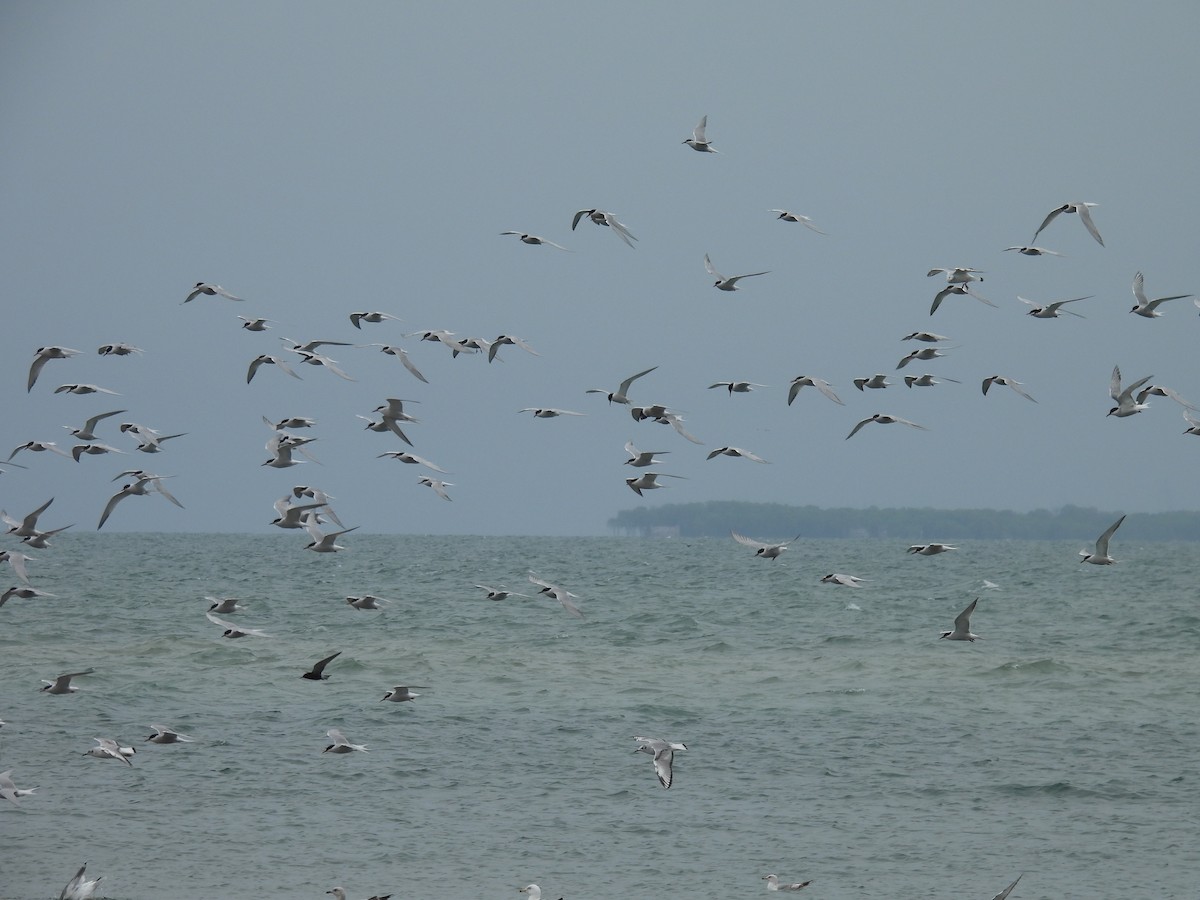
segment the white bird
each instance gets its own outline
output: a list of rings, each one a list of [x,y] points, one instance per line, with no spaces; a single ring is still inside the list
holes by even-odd
[[[860,588],[865,580],[859,577],[837,573],[832,573],[824,576],[820,579],[821,583],[827,583],[851,587]]]
[[[920,387],[934,386],[943,382],[962,383],[955,379],[947,378],[939,379],[928,373],[917,376],[905,376],[904,381],[907,387],[911,388],[915,386]]]
[[[112,759],[121,761],[132,767],[132,762],[130,758],[135,752],[132,747],[122,747],[114,739],[95,737],[97,745],[90,748],[83,754],[101,759]]]
[[[643,468],[659,464],[663,461],[654,458],[655,456],[668,454],[670,451],[641,451],[630,441],[625,444],[624,450],[632,457],[623,463],[629,465],[635,468]]]
[[[246,381],[248,385],[251,382],[260,367],[265,364],[275,365],[284,372],[294,378],[303,380],[284,360],[276,356],[267,354],[260,354],[251,361],[247,372]]]
[[[0,608],[11,598],[25,599],[32,599],[40,597],[55,598],[57,595],[52,594],[28,587],[18,587],[14,586],[7,589],[0,595]]]
[[[910,362],[916,360],[925,361],[937,358],[941,358],[946,355],[940,349],[933,347],[925,347],[911,352],[899,361],[897,366],[897,370],[903,368]]]
[[[506,231],[499,234],[504,235],[514,235],[518,237],[520,241],[532,245],[548,245],[564,251],[571,252],[568,248],[544,238],[530,234],[516,231]]]
[[[998,375],[994,375],[986,378],[982,381],[982,393],[986,395],[990,387],[994,385],[1008,386],[1015,392],[1026,399],[1033,402],[1037,402],[1033,397],[1023,390],[1022,383],[1016,381],[1010,378]]]
[[[800,535],[787,542],[772,543],[760,541],[743,535],[731,529],[731,537],[738,543],[755,548],[755,555],[762,558],[774,560],[787,550],[789,544],[799,539]]]
[[[1144,277],[1140,271],[1135,274],[1132,284],[1132,289],[1136,302],[1135,306],[1131,308],[1130,312],[1149,318],[1159,317],[1163,314],[1157,311],[1158,306],[1170,300],[1188,298],[1193,295],[1175,295],[1158,298],[1154,300],[1149,300],[1144,292]]]
[[[711,262],[708,254],[705,254],[704,262],[706,270],[710,275],[716,279],[714,286],[720,290],[727,291],[733,291],[738,290],[736,283],[743,278],[769,274],[769,271],[763,271],[728,277],[724,276],[719,272],[715,268]]]
[[[539,593],[548,595],[559,602],[567,612],[578,618],[584,618],[584,613],[571,601],[581,599],[576,595],[562,587],[548,582],[538,577],[531,572],[527,574],[531,583],[539,586]]]
[[[706,138],[707,115],[704,115],[697,126],[693,130],[692,137],[682,142],[698,152],[719,153]]]
[[[348,533],[360,527],[356,526],[329,533],[323,533],[310,518],[304,527],[313,540],[304,548],[312,551],[324,553],[345,550],[346,548],[335,543],[336,539],[343,534]]]
[[[517,412],[531,412],[536,418],[551,418],[565,415],[576,416],[582,416],[586,415],[585,413],[555,408],[522,408]]]
[[[63,426],[72,436],[81,441],[92,441],[96,440],[95,429],[101,420],[126,412],[124,410],[117,410],[99,414],[87,419],[82,427],[76,428],[69,426]]]
[[[9,462],[19,452],[23,450],[28,450],[32,452],[42,452],[49,451],[67,458],[71,458],[71,454],[59,448],[55,442],[30,441],[15,448],[11,453],[8,459]]]
[[[775,874],[768,874],[761,879],[767,881],[767,889],[770,891],[798,891],[806,887],[812,883],[811,880],[800,883],[782,883]]]
[[[11,526],[5,532],[17,537],[28,537],[38,534],[37,527],[38,518],[53,502],[53,497],[27,515],[19,523],[8,516],[4,511],[0,509],[0,517]]]
[[[644,496],[642,492],[646,490],[660,489],[668,486],[666,485],[657,483],[657,479],[661,477],[683,478],[683,476],[678,476],[662,473],[647,472],[635,477],[626,478],[625,482],[630,489],[640,496]]]
[[[1184,434],[1200,435],[1200,419],[1187,410],[1184,410],[1183,415],[1189,426],[1185,431]]]
[[[19,801],[20,797],[32,795],[36,792],[37,788],[23,789],[17,788],[11,777],[11,769],[4,772],[0,773],[0,796],[17,806],[21,805]]]
[[[833,390],[829,382],[810,376],[799,375],[792,379],[789,388],[787,401],[790,406],[802,388],[808,386],[816,387],[822,394],[832,401],[840,405],[845,405]]]
[[[638,379],[656,370],[659,366],[654,366],[628,377],[621,382],[617,390],[610,392],[600,389],[587,389],[584,393],[598,393],[606,395],[609,403],[630,404],[630,400],[628,392],[633,382]]]
[[[686,751],[688,747],[684,743],[671,742],[652,737],[635,736],[634,740],[640,744],[633,752],[644,752],[652,756],[655,773],[661,785],[667,790],[671,787],[673,775],[673,751]]]
[[[992,898],[992,900],[1006,900],[1017,884],[1023,876],[1022,874],[1003,890]]]
[[[1081,221],[1092,236],[1103,247],[1104,243],[1091,217],[1090,208],[1099,204],[1088,202],[1069,202],[1051,211],[1045,218],[1033,236],[1033,240],[1058,216],[1063,213],[1079,215]]]
[[[445,482],[445,481],[424,476],[418,477],[418,483],[431,488],[438,496],[447,501],[453,500],[444,489],[449,486],[454,486],[454,483]]]
[[[379,346],[381,352],[393,356],[398,359],[413,376],[424,383],[428,383],[428,380],[412,362],[406,350],[391,345],[375,343],[361,346]]]
[[[868,378],[857,378],[853,379],[853,385],[861,391],[868,388],[873,389],[883,389],[891,385],[886,379],[886,375],[878,373]]]
[[[373,324],[377,324],[387,320],[403,321],[396,316],[381,312],[375,311],[370,312],[356,312],[349,314],[350,321],[354,327],[361,330],[361,323],[365,322]]]
[[[369,752],[365,745],[349,743],[349,741],[340,730],[336,728],[332,728],[326,732],[327,736],[332,739],[333,743],[329,744],[322,752],[324,753],[328,752],[338,754],[349,753],[357,751],[364,752]]]
[[[198,282],[183,302],[185,303],[189,302],[202,294],[209,296],[220,296],[233,301],[242,301],[243,298],[235,296],[224,289],[221,286],[202,282]]]
[[[134,482],[125,485],[109,499],[103,511],[97,526],[97,530],[103,527],[118,503],[123,499],[129,496],[146,496],[153,491],[161,494],[168,500],[178,507],[183,508],[181,503],[160,484],[164,476],[141,476]]]
[[[648,407],[631,407],[630,412],[635,421],[640,421],[648,418],[660,424],[669,424],[684,438],[695,444],[703,444],[700,440],[686,430],[683,425],[683,417],[661,405],[656,405]]]
[[[101,455],[109,453],[115,453],[122,454],[126,452],[99,442],[91,442],[73,446],[71,453],[73,459],[78,463],[82,455]]]
[[[15,550],[0,550],[0,562],[8,562],[13,571],[21,581],[28,585],[29,581],[26,565],[27,561],[34,561],[34,558]]]
[[[381,611],[390,601],[368,594],[369,595],[351,596],[345,598],[348,605],[357,610],[377,610]]]
[[[83,671],[58,675],[54,681],[41,680],[45,686],[41,688],[41,691],[54,695],[70,694],[78,691],[78,688],[70,684],[72,678],[93,674],[95,671],[94,667]]]
[[[308,428],[316,425],[316,420],[310,417],[298,416],[293,416],[282,419],[277,422],[273,423],[264,416],[263,419],[272,430],[277,431],[281,431],[287,429]]]
[[[931,306],[929,314],[932,316],[939,307],[945,298],[951,295],[968,295],[973,297],[986,305],[996,308],[996,304],[976,292],[966,284],[950,284],[936,294]]]
[[[928,430],[926,427],[900,417],[884,414],[877,413],[869,417],[858,422],[847,436],[846,440],[850,439],[862,428],[866,425],[871,423],[886,424],[901,424],[921,430]]]
[[[92,384],[69,383],[61,385],[54,389],[54,393],[68,393],[76,395],[85,395],[95,393],[103,393],[111,395],[119,395],[115,391]]]
[[[935,268],[927,271],[927,278],[939,274],[945,274],[947,283],[954,284],[967,284],[973,281],[983,281],[981,270],[976,270],[970,267],[954,267],[950,268]]]
[[[1118,366],[1115,366],[1110,381],[1110,396],[1118,405],[1111,408],[1107,415],[1119,417],[1127,417],[1140,412],[1148,408],[1148,404],[1135,400],[1134,395],[1140,388],[1151,380],[1153,376],[1147,376],[1121,390],[1121,374]]]
[[[316,503],[324,504],[326,508],[322,514],[340,527],[345,527],[330,505],[329,500],[335,499],[319,488],[303,485],[297,485],[292,488],[292,495],[299,499],[307,497],[312,499]]]
[[[323,367],[344,380],[352,381],[356,380],[341,369],[338,365],[336,360],[316,352],[300,349],[292,350],[300,355],[302,363]],[[315,342],[319,343],[341,343],[339,342]]]
[[[1126,518],[1123,514],[1118,520],[1102,533],[1095,543],[1095,550],[1091,553],[1083,549],[1079,553],[1081,562],[1085,562],[1096,565],[1110,565],[1116,562],[1109,554],[1109,547],[1110,539]]]
[[[238,604],[238,598],[230,597],[221,597],[205,596],[204,599],[210,602],[209,611],[214,613],[225,614],[232,614],[240,611],[244,611],[245,608]]]
[[[1015,251],[1023,255],[1032,256],[1038,256],[1049,255],[1059,257],[1064,256],[1061,253],[1044,248],[1035,246],[1011,246],[1004,249],[1007,251]]]
[[[297,529],[305,527],[308,514],[312,511],[324,508],[327,504],[323,503],[291,504],[287,494],[275,503],[274,508],[279,515],[270,524],[286,529]]]
[[[585,215],[594,223],[600,226],[607,226],[625,243],[630,247],[634,247],[632,241],[637,240],[623,224],[619,222],[613,214],[599,209],[585,209],[576,212],[571,223],[573,232],[580,221]]]
[[[195,741],[190,737],[175,731],[165,726],[153,723],[150,727],[156,732],[148,737],[147,741],[158,744],[186,743]]]
[[[980,637],[970,632],[970,618],[976,607],[979,598],[976,598],[954,619],[954,630],[941,633],[940,638],[956,641],[966,641],[973,642]]]
[[[384,697],[379,701],[401,702],[410,701],[421,695],[410,691],[410,687],[410,686],[399,685],[386,692]],[[420,687],[424,689],[428,689],[426,686],[414,685],[412,687]]]
[[[248,317],[239,315],[238,317],[243,323],[241,327],[247,331],[256,332],[260,332],[268,330],[271,320],[259,317]]]
[[[208,620],[224,629],[222,637],[233,639],[249,636],[260,637],[269,637],[269,635],[260,629],[254,629],[241,627],[227,621],[223,620],[216,616],[210,611],[205,614]]]
[[[144,352],[141,348],[125,343],[102,344],[96,352],[100,355],[111,355],[124,356]]]
[[[483,590],[486,592],[486,599],[494,601],[502,601],[512,596],[529,597],[527,595],[501,588],[495,588],[481,584],[475,584],[474,586]]]
[[[61,892],[59,900],[89,900],[93,897],[102,876],[89,880],[85,878],[86,861]]]
[[[906,552],[912,554],[928,556],[935,555],[949,551],[956,550],[959,548],[941,543],[929,543],[923,544],[911,545]]]
[[[924,342],[942,342],[950,340],[949,337],[925,331],[917,331],[906,335],[901,339],[905,341],[912,340],[916,340]]]
[[[27,384],[27,392],[31,391],[46,363],[52,359],[66,359],[79,354],[81,351],[58,346],[39,347],[35,352],[35,357],[29,370]]]
[[[819,234],[825,235],[826,233],[817,228],[811,218],[785,210],[779,209],[772,209],[768,212],[778,213],[777,219],[792,223],[799,223]]]
[[[756,387],[766,387],[766,385],[744,381],[722,381],[710,385],[708,389],[725,387],[731,397],[733,392],[746,393],[750,392]]]
[[[500,335],[490,343],[487,351],[489,364],[494,361],[500,348],[505,345],[512,345],[517,346],[534,356],[541,356],[528,343],[521,338],[505,334]]]
[[[339,886],[333,888],[325,893],[334,895],[335,900],[346,900],[347,896],[345,890]],[[392,895],[388,894],[386,895],[374,895],[366,900],[388,900]]]
[[[744,458],[758,463],[769,464],[768,461],[750,451],[741,448],[729,446],[724,446],[713,450],[708,453],[706,459],[710,460],[719,455]]]
[[[448,471],[444,469],[424,458],[404,451],[390,451],[378,455],[377,458],[389,457],[406,464],[412,464],[421,465],[432,470],[446,475]]]
[[[1084,297],[1055,301],[1039,305],[1037,302],[1018,296],[1019,301],[1032,307],[1026,314],[1042,319],[1057,318],[1063,313],[1083,318],[1080,314],[1062,308],[1065,304],[1089,299],[1094,295],[1089,295]]]
[[[1136,403],[1141,404],[1150,396],[1162,396],[1173,400],[1187,409],[1195,410],[1197,407],[1193,404],[1185,399],[1171,388],[1160,385],[1148,385],[1137,392],[1136,397]]]

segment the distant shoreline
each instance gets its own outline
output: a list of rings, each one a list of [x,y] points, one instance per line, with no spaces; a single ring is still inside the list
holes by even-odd
[[[646,537],[724,537],[732,529],[755,537],[784,539],[797,535],[803,538],[894,538],[913,542],[973,539],[998,540],[1092,540],[1123,513],[1068,505],[1054,510],[1040,509],[1028,512],[990,509],[871,508],[827,508],[733,501],[713,501],[622,510],[606,524],[612,531]],[[1123,537],[1130,540],[1165,541],[1200,541],[1200,512],[1180,511],[1152,513],[1130,513],[1123,529]]]

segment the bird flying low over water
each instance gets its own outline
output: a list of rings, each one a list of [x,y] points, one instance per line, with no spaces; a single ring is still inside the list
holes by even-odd
[[[821,583],[826,583],[857,588],[861,587],[865,579],[855,576],[838,573],[832,573],[824,576],[820,579]]]
[[[936,555],[941,553],[958,549],[959,548],[941,543],[928,543],[924,544],[911,545],[907,550],[906,553],[927,556]]]
[[[576,211],[572,221],[573,232],[581,219],[586,216],[594,223],[600,226],[608,226],[624,243],[633,248],[633,241],[637,240],[622,223],[618,221],[614,215],[603,210],[593,208]]]
[[[421,695],[416,693],[412,693],[409,686],[400,685],[386,692],[384,697],[379,701],[401,702],[410,701]],[[423,689],[429,689],[425,686],[413,685],[411,687],[419,687]]]
[[[727,277],[722,275],[712,264],[708,254],[705,254],[704,261],[706,270],[715,280],[714,285],[717,289],[725,291],[732,291],[739,290],[736,283],[743,278],[769,274],[769,271],[763,271]]]
[[[330,677],[323,673],[328,664],[338,657],[342,651],[338,651],[318,661],[312,666],[310,670],[302,674],[301,677],[307,680],[326,680]]]
[[[798,535],[790,541],[774,543],[760,541],[731,530],[731,537],[737,542],[743,545],[755,548],[755,556],[766,559],[777,559],[782,553],[788,549],[788,545],[799,539],[800,535]]]
[[[79,690],[70,684],[71,680],[76,677],[93,674],[95,671],[94,667],[83,671],[72,673],[60,674],[52,681],[43,680],[44,687],[40,690],[53,695],[71,694]]]
[[[1123,515],[1099,536],[1095,544],[1094,553],[1083,550],[1079,551],[1080,561],[1096,565],[1110,565],[1116,562],[1109,554],[1109,543],[1113,535],[1123,522],[1126,516]]]
[[[673,755],[675,751],[687,751],[687,746],[682,743],[672,742],[650,737],[636,736],[633,739],[641,744],[633,752],[644,752],[652,756],[655,774],[660,784],[666,789],[670,789],[673,779]]]
[[[323,753],[328,752],[339,754],[348,753],[357,751],[362,752],[369,752],[367,747],[364,745],[350,743],[343,733],[338,728],[333,728],[326,732],[327,736],[332,739],[332,743],[325,747]]]
[[[114,739],[95,737],[96,746],[91,748],[83,754],[102,759],[112,759],[124,762],[132,767],[131,757],[136,753],[133,747],[123,747]]]
[[[625,479],[625,483],[636,493],[640,496],[643,496],[643,491],[648,490],[665,488],[667,485],[657,483],[657,479],[662,477],[683,478],[683,476],[679,476],[662,473],[649,472],[638,476]]]
[[[973,642],[980,637],[970,632],[970,618],[976,607],[979,598],[976,598],[954,619],[954,630],[941,633],[940,638],[956,641],[966,641]]]
[[[264,637],[270,636],[259,629],[245,628],[235,625],[216,616],[211,612],[206,612],[206,619],[224,629],[222,637],[233,639],[249,636]]]
[[[177,732],[162,725],[152,724],[150,727],[154,729],[155,733],[148,737],[147,741],[158,744],[187,743],[195,741],[190,737]]]
[[[540,588],[539,593],[548,595],[559,602],[567,612],[578,618],[584,618],[584,614],[572,601],[580,598],[566,589],[548,582],[530,572],[528,575],[529,581]]]

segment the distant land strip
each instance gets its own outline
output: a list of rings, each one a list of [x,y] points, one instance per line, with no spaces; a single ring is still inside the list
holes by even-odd
[[[803,538],[866,538],[897,539],[914,543],[968,539],[999,540],[1093,540],[1124,512],[1067,505],[1054,510],[1039,509],[1027,512],[991,509],[871,508],[828,508],[733,501],[711,501],[626,509],[607,521],[608,527],[617,533],[650,537],[727,537],[731,529],[756,538],[785,540],[797,535]],[[1200,511],[1175,511],[1152,513],[1130,513],[1122,528],[1121,538],[1131,541],[1200,541]]]

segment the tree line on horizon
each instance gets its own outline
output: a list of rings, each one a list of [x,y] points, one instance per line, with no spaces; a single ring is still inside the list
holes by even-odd
[[[1069,505],[1053,510],[1039,509],[1027,512],[992,509],[872,508],[831,508],[737,501],[709,501],[622,510],[607,522],[609,528],[623,534],[644,536],[727,537],[731,529],[760,539],[817,538],[884,538],[920,542],[971,539],[1004,540],[1093,540],[1123,513]],[[1131,513],[1122,529],[1125,537],[1151,541],[1200,541],[1200,512]]]

